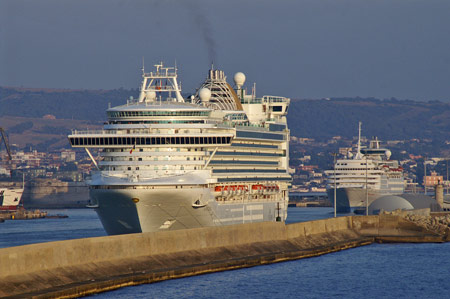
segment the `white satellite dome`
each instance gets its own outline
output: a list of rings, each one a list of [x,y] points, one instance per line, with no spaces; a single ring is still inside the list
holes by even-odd
[[[154,101],[156,98],[156,92],[154,91],[146,91],[145,93],[145,97],[146,101]]]
[[[387,160],[389,160],[392,154],[390,150],[386,150],[385,153]]]
[[[245,82],[246,78],[245,74],[241,72],[237,72],[234,76],[234,81],[237,87],[240,88]]]
[[[199,98],[200,98],[202,102],[208,102],[210,100],[211,96],[211,90],[207,88],[202,88],[201,90],[200,88],[199,94]]]

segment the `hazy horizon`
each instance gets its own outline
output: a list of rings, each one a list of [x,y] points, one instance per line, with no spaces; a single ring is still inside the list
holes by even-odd
[[[233,0],[225,2],[213,1],[153,1],[123,0],[73,1],[43,0],[37,1],[15,0],[0,0],[0,85],[33,88],[107,89],[139,87],[143,56],[146,70],[150,71],[153,65],[161,60],[167,65],[177,64],[184,93],[193,92],[205,78],[211,65],[224,70],[230,83],[235,72],[242,71],[247,75],[247,88],[256,82],[258,95],[267,94],[296,98],[365,97],[450,101],[450,17],[450,1],[440,0],[331,0],[269,1]]]

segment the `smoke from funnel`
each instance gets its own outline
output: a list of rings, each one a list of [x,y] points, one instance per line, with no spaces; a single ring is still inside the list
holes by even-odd
[[[190,1],[182,1],[187,6],[190,11],[196,25],[201,32],[202,37],[207,47],[208,53],[208,59],[209,59],[208,63],[212,62],[217,63],[216,43],[214,37],[214,35],[212,30],[212,26],[208,18],[206,13],[203,12],[201,7],[195,3]]]
[[[196,18],[196,22],[202,32],[203,38],[207,46],[208,50],[209,61],[218,63],[217,62],[216,47],[216,45],[211,28],[212,28],[208,20],[203,16],[199,16]]]

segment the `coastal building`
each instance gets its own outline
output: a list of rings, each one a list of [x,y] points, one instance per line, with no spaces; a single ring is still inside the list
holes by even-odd
[[[76,155],[75,151],[69,150],[64,150],[62,151],[61,152],[61,160],[68,162],[75,161],[76,159]]]
[[[436,171],[431,171],[431,174],[427,176],[424,176],[424,182],[423,180],[424,186],[429,187],[434,186],[440,183],[442,184],[444,180],[443,177],[443,176],[438,175]]]

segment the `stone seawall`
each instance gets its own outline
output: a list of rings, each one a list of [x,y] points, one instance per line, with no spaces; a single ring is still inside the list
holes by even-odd
[[[6,296],[39,297],[75,297],[109,290],[124,286],[147,283],[174,278],[252,266],[319,255],[344,249],[379,242],[443,242],[448,239],[448,235],[437,234],[397,216],[387,215],[383,216],[349,216],[287,225],[283,223],[269,222],[162,232],[102,237],[53,242],[0,249],[0,297]]]
[[[56,179],[35,178],[25,183],[25,187],[21,202],[26,209],[46,209],[69,208],[86,208],[86,206],[89,202],[89,190],[88,185],[84,182],[66,182]],[[23,183],[21,182],[0,182],[0,187],[13,188],[21,188]]]
[[[38,208],[42,209],[61,208],[85,208],[89,201],[89,190],[87,185],[83,182],[65,182],[55,179],[35,179],[25,185],[25,189],[22,198],[22,204],[27,208]]]

